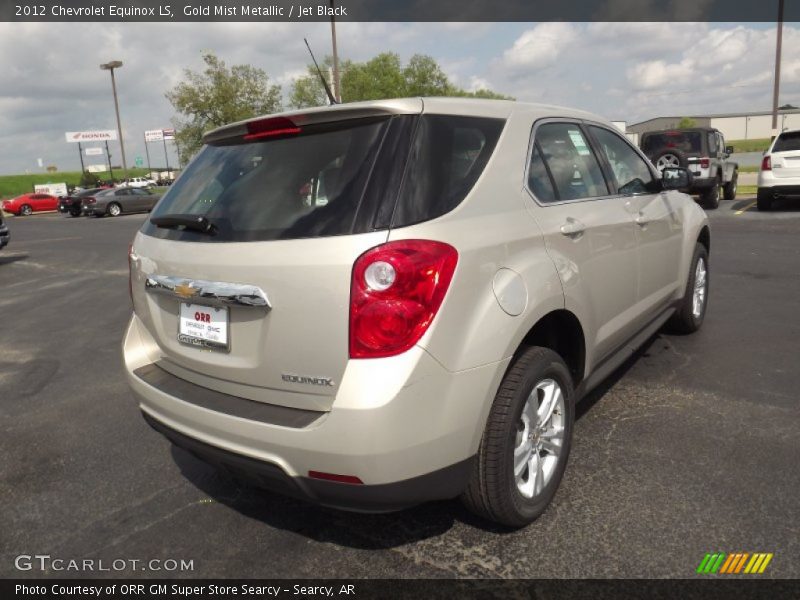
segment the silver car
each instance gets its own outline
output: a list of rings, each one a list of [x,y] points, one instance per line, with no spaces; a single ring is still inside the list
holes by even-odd
[[[158,204],[133,241],[129,257],[133,314],[123,342],[127,377],[148,424],[201,459],[275,490],[329,506],[365,511],[389,511],[432,500],[459,497],[476,513],[506,526],[524,526],[543,512],[553,497],[567,465],[576,403],[663,326],[688,333],[700,328],[707,308],[710,236],[706,214],[681,189],[691,184],[687,170],[667,167],[662,174],[607,121],[590,113],[552,106],[471,99],[417,98],[349,104],[287,113],[236,123],[207,133],[203,149]]]
[[[83,195],[81,202],[81,210],[84,215],[105,216],[115,217],[124,213],[147,212],[153,209],[160,198],[160,196],[142,188],[122,187],[123,188],[105,189],[91,195]]]

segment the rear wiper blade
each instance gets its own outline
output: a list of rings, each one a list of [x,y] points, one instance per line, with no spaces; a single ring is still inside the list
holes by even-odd
[[[150,221],[158,227],[165,228],[173,228],[182,227],[186,229],[210,235],[215,235],[217,231],[217,227],[203,215],[174,214],[155,217],[151,217]]]

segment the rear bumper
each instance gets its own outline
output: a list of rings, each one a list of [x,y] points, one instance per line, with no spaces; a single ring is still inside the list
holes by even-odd
[[[469,458],[461,462],[427,474],[398,482],[374,485],[359,485],[329,481],[299,476],[291,477],[277,465],[221,449],[185,435],[165,425],[143,411],[143,418],[154,430],[162,434],[175,445],[189,452],[197,458],[242,480],[264,489],[329,507],[362,512],[389,512],[403,509],[423,502],[454,497],[460,494],[466,486],[474,458]]]
[[[717,177],[709,177],[705,178],[695,177],[692,181],[690,192],[691,193],[697,190],[706,190],[714,186],[717,181]]]
[[[778,198],[795,198],[800,197],[800,182],[796,185],[781,185],[759,186],[759,192],[764,193],[763,190],[764,190],[773,197]]]
[[[365,511],[390,511],[432,500],[452,498],[464,491],[492,399],[509,361],[503,361],[457,373],[447,371],[425,351],[417,347],[395,358],[349,361],[330,411],[297,409],[227,395],[153,369],[170,368],[140,320],[134,315],[127,331],[123,348],[128,381],[149,424],[174,442],[204,459],[273,490],[337,508]],[[332,482],[309,478],[310,471],[357,477],[364,485]]]

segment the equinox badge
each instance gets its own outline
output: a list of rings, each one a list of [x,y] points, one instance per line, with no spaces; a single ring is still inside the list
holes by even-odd
[[[334,386],[334,382],[331,378],[323,377],[312,377],[293,374],[287,374],[285,373],[281,375],[283,381],[293,383],[297,383],[321,386]]]

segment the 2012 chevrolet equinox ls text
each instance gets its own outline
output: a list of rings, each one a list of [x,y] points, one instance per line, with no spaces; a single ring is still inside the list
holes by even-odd
[[[205,135],[205,146],[161,200],[134,239],[129,256],[133,314],[123,342],[127,377],[148,423],[175,443],[207,461],[265,487],[333,507],[367,511],[391,511],[426,501],[460,496],[475,513],[508,526],[524,526],[545,511],[565,471],[573,430],[574,404],[662,326],[689,333],[701,327],[707,306],[709,230],[704,211],[678,189],[689,187],[689,173],[670,167],[661,174],[608,122],[589,113],[552,106],[468,99],[418,98],[349,104],[280,114],[225,126]]]

